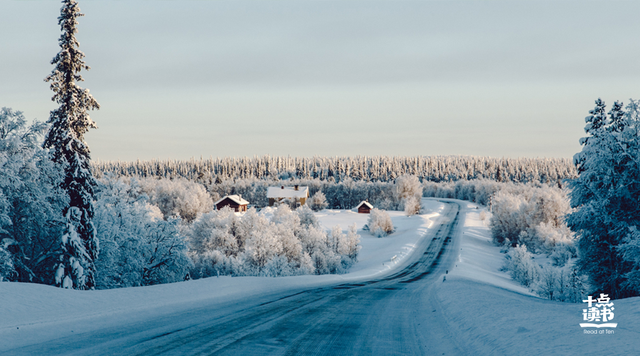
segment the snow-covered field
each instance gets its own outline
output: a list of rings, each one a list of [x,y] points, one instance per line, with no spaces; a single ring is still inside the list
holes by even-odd
[[[316,214],[325,229],[339,224],[344,230],[355,222],[361,235],[361,250],[358,263],[345,275],[304,276],[271,278],[265,277],[219,277],[156,286],[96,291],[73,291],[35,284],[0,283],[0,352],[19,346],[112,326],[125,322],[135,322],[171,311],[177,312],[202,305],[271,297],[301,289],[370,278],[402,267],[419,240],[439,217],[445,205],[435,200],[424,199],[426,214],[407,218],[400,212],[390,212],[397,232],[381,240],[361,230],[368,217],[351,211],[326,210]],[[500,270],[504,256],[491,242],[488,221],[480,218],[482,209],[474,204],[459,201],[462,206],[465,219],[458,231],[461,235],[459,256],[455,266],[448,274],[445,282],[438,282],[435,295],[441,307],[440,313],[451,334],[469,354],[503,355],[636,355],[640,349],[640,297],[614,301],[617,326],[612,333],[586,334],[580,326],[584,305],[548,301],[535,296]]]
[[[325,210],[316,214],[320,222],[327,229],[339,224],[344,231],[355,222],[361,237],[361,249],[357,262],[348,273],[341,275],[301,276],[272,278],[266,277],[230,277],[208,278],[170,284],[142,287],[94,291],[80,291],[66,290],[44,285],[20,283],[0,283],[0,351],[19,346],[61,337],[80,331],[84,332],[112,326],[127,320],[133,322],[165,312],[186,309],[205,303],[222,303],[280,294],[293,290],[346,282],[374,277],[400,267],[440,214],[445,205],[433,200],[425,200],[423,205],[425,214],[406,218],[402,212],[389,212],[397,231],[385,238],[377,238],[362,229],[369,215],[343,210]]]
[[[456,267],[450,272],[446,282],[440,284],[437,293],[447,323],[454,335],[459,335],[472,354],[505,355],[640,355],[640,297],[614,301],[616,329],[610,334],[602,328],[598,334],[585,334],[579,324],[583,321],[582,309],[586,308],[586,303],[573,304],[545,300],[535,296],[510,278],[507,273],[499,271],[504,259],[499,247],[492,245],[488,226],[489,213],[484,221],[480,219],[480,211],[474,203],[462,202],[468,209],[462,231],[461,249]]]

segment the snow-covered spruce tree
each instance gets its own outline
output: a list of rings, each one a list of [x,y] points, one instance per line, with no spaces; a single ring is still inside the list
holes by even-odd
[[[628,226],[627,233],[617,251],[621,254],[624,262],[629,271],[624,274],[625,280],[622,285],[623,288],[630,291],[634,295],[640,295],[640,233],[638,233],[638,229],[640,217],[638,216],[640,196],[638,182],[640,175],[640,168],[637,163],[639,159],[640,152],[640,101],[634,100],[630,100],[623,117],[618,121],[623,124],[624,129],[620,130],[618,125],[615,122],[612,126],[616,127],[616,131],[620,132],[623,138],[625,151],[629,153],[625,166],[626,168],[623,172],[623,180],[630,184],[622,190],[627,202],[615,202],[622,207],[620,212],[625,222]]]
[[[585,131],[589,135],[581,140],[582,150],[573,157],[580,176],[569,183],[571,189],[571,205],[577,209],[567,217],[568,226],[579,235],[578,247],[579,255],[577,265],[581,272],[588,275],[590,284],[596,293],[608,293],[613,299],[639,295],[640,287],[630,279],[637,266],[625,246],[633,246],[637,238],[632,229],[640,224],[640,189],[638,160],[639,156],[639,146],[637,103],[633,101],[624,113],[621,104],[616,102],[607,117],[604,101],[597,99],[595,107],[586,119]]]
[[[93,200],[95,181],[90,168],[90,155],[89,148],[84,141],[84,134],[91,128],[96,128],[96,124],[89,117],[88,110],[99,109],[99,105],[87,89],[80,88],[76,83],[83,80],[80,74],[82,69],[89,70],[83,59],[85,55],[78,49],[79,43],[76,38],[78,17],[82,16],[76,0],[64,0],[58,20],[62,33],[59,39],[60,51],[51,62],[55,67],[50,75],[45,78],[54,93],[52,100],[61,105],[51,112],[48,122],[51,126],[44,143],[44,148],[50,149],[52,160],[62,165],[64,170],[64,180],[61,186],[69,195],[69,206],[62,209],[67,224],[59,241],[59,258],[55,266],[55,284],[60,287],[79,289],[92,289],[95,285],[94,275],[96,270],[94,264],[99,248],[95,229],[92,221],[94,213]]]

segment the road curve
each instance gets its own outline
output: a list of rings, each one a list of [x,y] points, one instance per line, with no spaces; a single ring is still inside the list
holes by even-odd
[[[446,201],[447,209],[435,227],[430,230],[404,269],[376,279],[300,291],[271,300],[266,299],[250,305],[240,303],[222,308],[218,305],[210,305],[122,326],[86,333],[9,351],[10,354],[39,354],[46,350],[46,354],[111,355],[463,355],[467,353],[455,335],[450,334],[445,315],[441,314],[434,290],[436,284],[441,283],[458,256],[459,240],[454,238],[462,214],[458,203]]]

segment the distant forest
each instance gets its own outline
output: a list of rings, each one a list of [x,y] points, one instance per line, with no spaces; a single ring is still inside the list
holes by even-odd
[[[126,162],[114,161],[92,162],[94,173],[98,178],[109,172],[117,176],[135,177],[182,178],[201,183],[212,184],[231,179],[283,180],[288,179],[318,179],[323,181],[338,182],[348,178],[358,181],[389,182],[405,174],[417,176],[421,181],[448,182],[462,180],[489,179],[501,182],[554,184],[564,179],[577,177],[577,172],[572,160],[560,158],[499,158],[468,156],[427,156],[405,157],[378,156],[368,157],[313,157],[309,158],[264,156],[251,158],[215,158],[195,160],[159,160]]]

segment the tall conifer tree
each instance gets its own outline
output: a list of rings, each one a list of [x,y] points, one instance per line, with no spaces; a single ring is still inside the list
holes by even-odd
[[[640,223],[640,194],[639,171],[638,118],[633,100],[625,114],[621,103],[616,102],[607,116],[604,102],[598,98],[595,107],[586,119],[585,132],[589,135],[579,140],[583,147],[574,157],[579,177],[569,181],[571,204],[576,210],[567,216],[568,226],[579,235],[578,245],[579,257],[577,264],[581,271],[589,276],[589,281],[595,293],[607,293],[613,298],[620,298],[638,295],[637,275],[638,266],[635,248],[638,244],[636,231]]]
[[[61,105],[51,112],[48,122],[51,126],[44,143],[44,148],[50,149],[52,159],[63,167],[65,176],[62,187],[69,195],[69,205],[62,210],[66,220],[66,226],[60,239],[59,259],[54,267],[56,285],[64,288],[91,289],[95,286],[95,267],[94,262],[98,253],[98,242],[92,220],[94,215],[93,199],[95,180],[90,169],[90,155],[89,148],[84,141],[84,134],[91,128],[96,128],[96,124],[89,117],[88,110],[99,109],[99,105],[87,89],[80,88],[76,83],[84,80],[80,74],[82,69],[89,70],[83,59],[85,55],[78,49],[79,43],[76,38],[78,18],[82,16],[76,0],[64,0],[58,20],[62,33],[59,39],[60,51],[51,62],[55,67],[50,75],[45,78],[54,93],[52,100]]]

